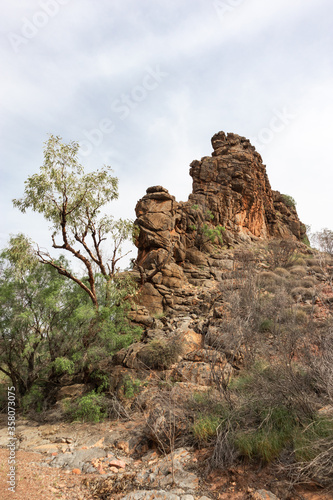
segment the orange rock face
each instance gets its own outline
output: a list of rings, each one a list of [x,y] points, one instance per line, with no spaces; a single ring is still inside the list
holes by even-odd
[[[148,188],[147,193],[138,203],[136,207],[137,223],[140,229],[137,241],[138,251],[138,263],[148,269],[162,261],[172,249],[173,262],[185,262],[187,253],[197,250],[202,251],[207,243],[212,242],[219,245],[222,239],[226,244],[255,239],[282,238],[300,240],[305,236],[305,227],[299,220],[295,209],[289,199],[277,191],[272,191],[261,157],[247,139],[234,134],[219,132],[212,137],[213,155],[191,162],[190,173],[193,179],[193,189],[188,201],[177,203],[175,199],[165,188],[158,186]],[[224,229],[220,240],[216,228]]]
[[[226,136],[222,131],[212,137],[213,152],[212,157],[205,157],[200,161],[192,161],[190,173],[193,179],[193,192],[188,199],[195,204],[203,205],[214,214],[214,221],[234,233],[266,238],[270,235],[270,225],[274,218],[274,208],[272,192],[265,168],[259,155],[247,139],[230,133]]]
[[[212,212],[215,224],[220,224],[240,239],[245,236],[263,238],[277,237],[301,239],[305,234],[305,229],[298,219],[297,214],[292,206],[288,207],[284,202],[283,194],[272,191],[261,157],[247,139],[234,134],[227,134],[220,132],[213,136],[212,140],[213,152],[211,157],[204,157],[199,161],[195,160],[191,165],[190,174],[193,179],[193,192],[189,198],[190,202],[203,206]],[[285,218],[278,209],[282,207]]]

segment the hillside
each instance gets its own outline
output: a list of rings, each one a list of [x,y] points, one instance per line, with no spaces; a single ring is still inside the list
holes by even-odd
[[[18,421],[17,431],[22,451],[47,453],[41,460],[53,467],[79,471],[85,477],[85,498],[108,499],[166,499],[175,500],[252,499],[256,500],[333,499],[333,343],[332,317],[333,307],[333,255],[310,248],[304,224],[299,220],[293,199],[271,188],[261,157],[246,138],[220,132],[212,138],[213,154],[191,163],[192,191],[187,202],[179,202],[162,186],[149,187],[136,206],[135,238],[138,254],[132,270],[122,273],[123,278],[135,280],[137,287],[128,315],[133,325],[142,329],[141,338],[101,362],[94,373],[64,374],[60,385],[50,387],[42,413],[28,414],[30,421]],[[65,423],[70,415],[75,419],[95,420],[95,424]],[[6,428],[0,435],[0,445],[6,447]],[[64,493],[62,498],[80,498],[79,494]],[[83,413],[82,399],[86,396],[86,407]],[[38,420],[32,428],[32,417]]]

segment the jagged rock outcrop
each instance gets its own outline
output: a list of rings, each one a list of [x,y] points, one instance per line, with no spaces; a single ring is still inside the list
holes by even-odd
[[[176,296],[182,295],[185,281],[197,286],[204,280],[219,279],[228,263],[225,255],[219,255],[219,249],[232,246],[238,243],[275,238],[302,241],[306,234],[306,228],[299,220],[293,203],[289,197],[272,190],[260,155],[246,138],[234,134],[219,132],[212,137],[213,155],[191,162],[190,173],[193,179],[193,189],[187,202],[179,202],[162,186],[149,187],[145,196],[137,202],[136,210],[138,231],[136,243],[138,250],[137,266],[142,278],[141,303],[154,313],[161,313],[167,306],[182,305],[182,299]]]
[[[305,229],[298,219],[296,211],[285,204],[283,196],[278,192],[272,191],[267,175],[265,166],[260,155],[246,138],[233,134],[227,134],[220,132],[213,136],[212,140],[213,152],[211,157],[203,157],[200,162],[196,160],[191,163],[190,175],[193,179],[193,191],[189,198],[190,203],[202,206],[211,211],[214,217],[214,224],[220,224],[242,239],[247,236],[251,238],[256,237],[263,238],[276,237],[301,239],[305,234]]]

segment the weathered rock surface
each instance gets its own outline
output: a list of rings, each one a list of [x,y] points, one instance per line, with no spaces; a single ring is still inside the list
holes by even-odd
[[[276,238],[300,241],[305,237],[305,226],[299,221],[296,210],[289,198],[271,189],[265,167],[259,154],[246,138],[234,134],[219,132],[212,137],[213,154],[191,162],[190,171],[193,181],[193,188],[187,202],[179,202],[162,186],[149,187],[145,196],[137,202],[136,210],[138,231],[136,242],[138,248],[137,269],[141,275],[142,286],[139,304],[146,307],[153,314],[160,314],[164,311],[172,309],[178,312],[190,305],[189,296],[183,298],[184,285],[190,284],[196,287],[214,288],[214,281],[224,279],[223,271],[230,271],[234,263],[224,255],[218,256],[218,249],[239,243]]]

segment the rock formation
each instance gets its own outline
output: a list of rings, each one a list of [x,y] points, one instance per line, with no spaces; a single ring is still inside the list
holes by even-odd
[[[272,190],[260,155],[246,138],[230,133],[219,132],[212,137],[213,155],[191,162],[190,173],[193,179],[193,189],[187,202],[179,202],[162,186],[149,187],[146,194],[137,204],[136,209],[138,232],[136,244],[138,248],[137,265],[146,282],[142,290],[142,303],[154,312],[161,312],[166,303],[169,289],[176,290],[181,288],[187,279],[196,284],[194,280],[209,279],[211,275],[212,262],[221,248],[255,240],[276,238],[302,241],[306,234],[305,227],[299,220],[291,198]]]

